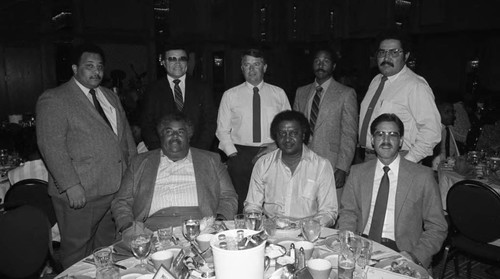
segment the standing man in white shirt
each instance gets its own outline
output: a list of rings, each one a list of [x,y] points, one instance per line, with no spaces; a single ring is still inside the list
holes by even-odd
[[[250,49],[243,52],[241,63],[241,69],[246,81],[241,84],[226,91],[223,96],[220,105],[218,114],[216,135],[220,141],[219,147],[229,158],[227,162],[229,173],[238,196],[238,212],[243,211],[243,204],[247,195],[253,165],[252,161],[262,148],[269,148],[274,145],[270,133],[270,124],[276,114],[284,110],[290,110],[289,101],[283,89],[264,82],[264,77],[267,67],[263,52],[256,49]]]
[[[410,55],[408,41],[399,31],[389,31],[382,34],[379,38],[379,47],[376,52],[377,62],[380,73],[373,79],[363,100],[360,108],[359,145],[365,149],[365,161],[375,158],[375,152],[370,144],[369,126],[372,121],[378,116],[384,113],[395,113],[404,124],[406,138],[401,149],[402,153],[407,161],[418,162],[428,156],[432,155],[434,146],[441,141],[441,129],[440,116],[435,104],[433,92],[424,78],[416,74],[404,64]]]

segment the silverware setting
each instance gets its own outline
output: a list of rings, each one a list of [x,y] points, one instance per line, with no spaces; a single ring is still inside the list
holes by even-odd
[[[85,258],[83,261],[83,262],[91,264],[95,266],[96,265],[94,261],[92,260],[94,259],[89,258]],[[126,270],[127,268],[125,266],[114,263],[113,262],[113,266],[114,266],[121,269]]]

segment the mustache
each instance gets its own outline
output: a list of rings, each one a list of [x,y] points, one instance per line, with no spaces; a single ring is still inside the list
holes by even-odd
[[[315,70],[315,73],[317,73],[321,72],[326,73],[326,71],[322,69],[319,69]]]
[[[392,62],[388,61],[382,61],[384,62],[380,63],[380,66],[388,65],[392,67],[394,67],[394,64]]]
[[[178,143],[176,144],[181,144],[181,141],[178,139],[172,139],[168,141],[169,144]]]
[[[382,148],[384,147],[391,148],[393,148],[393,145],[390,143],[383,143],[378,146]]]

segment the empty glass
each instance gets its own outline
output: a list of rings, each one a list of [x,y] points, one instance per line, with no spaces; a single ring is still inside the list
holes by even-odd
[[[320,236],[321,232],[321,226],[319,221],[315,219],[311,218],[302,221],[302,233],[305,239],[311,242],[315,242]]]
[[[193,219],[187,219],[189,220],[184,220],[182,228],[182,232],[184,237],[190,242],[194,241],[196,238],[200,233],[200,224],[199,220]]]
[[[148,270],[147,266],[144,262],[144,260],[149,254],[151,250],[151,235],[149,234],[141,234],[134,236],[130,244],[131,249],[135,257],[139,259],[140,263],[135,266],[142,269]]]
[[[246,229],[251,230],[259,231],[262,230],[263,220],[263,216],[264,216],[262,212],[255,211],[245,212],[245,223]]]

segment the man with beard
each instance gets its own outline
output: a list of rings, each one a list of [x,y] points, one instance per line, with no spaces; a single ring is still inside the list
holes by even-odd
[[[181,225],[183,220],[190,218],[200,219],[204,217],[213,216],[219,219],[232,219],[237,209],[237,197],[226,168],[222,163],[219,154],[191,147],[188,142],[193,133],[193,126],[186,116],[180,113],[163,116],[156,127],[161,140],[161,148],[137,155],[132,161],[123,178],[120,189],[112,203],[112,212],[117,224],[117,229],[125,238],[133,233],[138,224],[151,230],[156,230],[164,227]]]
[[[346,176],[349,171],[355,152],[357,138],[358,120],[358,106],[356,94],[354,90],[335,81],[332,76],[333,71],[336,65],[331,52],[327,50],[319,50],[315,55],[312,67],[316,78],[314,82],[297,89],[294,105],[294,110],[299,111],[308,117],[311,128],[312,137],[310,140],[308,147],[319,155],[328,159],[335,171],[335,182],[337,189],[337,197],[340,199]]]
[[[72,57],[72,68],[74,75],[72,79],[56,88],[48,90],[41,95],[37,103],[37,137],[39,149],[49,171],[49,194],[51,195],[61,235],[61,261],[64,268],[68,267],[91,253],[97,247],[110,245],[115,240],[115,229],[110,210],[111,201],[119,188],[122,176],[132,156],[136,154],[136,146],[124,111],[118,96],[108,89],[100,85],[104,72],[104,53],[98,46],[85,44],[75,48]]]
[[[398,31],[387,31],[378,37],[379,47],[376,52],[377,62],[380,73],[373,79],[361,104],[360,110],[359,145],[365,149],[365,161],[375,158],[375,153],[370,145],[370,137],[368,130],[373,119],[384,113],[395,113],[404,124],[406,137],[401,150],[407,160],[418,162],[428,156],[433,154],[433,148],[441,139],[441,131],[440,116],[435,104],[433,93],[426,80],[409,69],[405,64],[410,54],[409,49],[409,43],[405,36]]]
[[[439,251],[447,235],[447,223],[444,217],[439,189],[431,169],[409,161],[399,155],[399,150],[403,145],[405,130],[403,123],[395,114],[382,114],[375,119],[370,126],[371,137],[371,144],[374,148],[378,158],[361,164],[352,166],[341,200],[341,205],[339,221],[339,228],[362,234],[371,239],[397,251],[410,260],[427,268],[431,262],[432,256]]]
[[[252,160],[257,156],[275,148],[269,132],[270,124],[275,115],[284,110],[289,110],[290,106],[287,96],[281,88],[264,82],[264,75],[267,69],[267,64],[262,51],[255,49],[249,49],[244,52],[241,58],[241,69],[245,78],[245,82],[226,91],[223,96],[219,108],[216,135],[220,141],[219,147],[228,157],[227,165],[229,173],[238,195],[238,212],[242,212],[244,202],[248,191],[248,187],[253,166]]]
[[[267,216],[296,220],[311,217],[319,220],[322,226],[332,226],[336,219],[338,206],[335,188],[335,182],[332,167],[328,160],[318,155],[306,146],[310,133],[310,129],[308,121],[302,113],[294,111],[284,111],[276,115],[271,124],[271,135],[279,149],[262,156],[256,163],[251,176],[249,191],[245,203],[245,211],[263,210]]]

